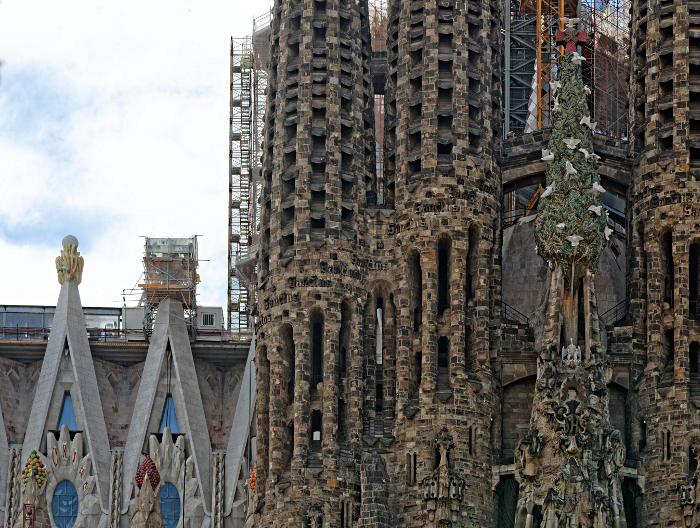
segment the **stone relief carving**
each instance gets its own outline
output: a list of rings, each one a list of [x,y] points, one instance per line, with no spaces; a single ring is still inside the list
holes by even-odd
[[[465,482],[449,465],[449,451],[453,446],[453,437],[448,434],[448,429],[444,427],[437,432],[436,445],[440,452],[440,460],[438,466],[431,475],[424,478],[422,482],[424,493],[425,508],[428,512],[428,519],[431,526],[447,528],[454,526],[459,526],[459,515],[462,501]]]
[[[90,454],[83,456],[83,439],[81,433],[76,433],[71,441],[68,426],[64,424],[61,428],[58,441],[52,432],[47,434],[47,465],[50,470],[46,485],[46,498],[50,501],[58,484],[65,480],[72,482],[77,491],[79,508],[77,518],[73,526],[77,528],[102,528],[107,526],[108,518],[103,516],[98,495],[92,460]],[[49,507],[48,512],[52,525],[56,525],[53,518],[53,512]]]
[[[692,476],[685,482],[679,483],[680,503],[682,510],[684,526],[687,528],[697,528],[700,524],[700,490],[697,485],[700,474],[700,466],[695,465],[697,468]],[[700,463],[700,445],[694,443],[690,450],[696,461],[696,463]]]

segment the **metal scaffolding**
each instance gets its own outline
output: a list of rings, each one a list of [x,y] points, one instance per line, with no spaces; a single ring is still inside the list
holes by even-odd
[[[528,115],[528,103],[531,95],[534,75],[536,71],[537,57],[537,41],[536,18],[534,14],[520,14],[520,0],[506,0],[505,35],[505,74],[504,133],[507,138],[512,134],[519,135],[524,132]]]
[[[504,136],[517,135],[548,127],[554,101],[551,96],[550,83],[556,79],[556,62],[563,50],[556,45],[555,34],[557,29],[562,29],[561,16],[580,17],[579,28],[585,30],[589,38],[579,51],[586,59],[583,65],[584,82],[592,88],[589,103],[592,119],[598,122],[597,133],[626,138],[628,120],[626,108],[628,93],[630,0],[529,0],[507,0],[505,28],[505,67]]]
[[[229,156],[230,160],[229,173],[228,277],[228,330],[241,331],[248,328],[248,307],[249,296],[247,287],[236,274],[235,263],[237,257],[252,244],[249,211],[250,207],[251,156],[253,101],[252,49],[250,36],[239,39],[231,38],[230,59],[230,109]]]
[[[140,305],[144,306],[144,314],[143,327],[147,339],[150,335],[159,303],[167,297],[182,303],[186,322],[196,335],[196,287],[200,279],[197,273],[198,261],[198,253],[197,236],[185,238],[145,238],[143,263],[144,267],[144,282],[138,285],[142,290]]]
[[[253,33],[243,38],[231,38],[230,61],[230,134],[228,265],[228,299],[227,318],[229,331],[243,333],[250,328],[250,307],[254,301],[254,282],[259,225],[258,201],[261,189],[261,162],[264,121],[266,103],[265,92],[267,85],[267,65],[270,47],[269,43],[271,10],[253,20]]]

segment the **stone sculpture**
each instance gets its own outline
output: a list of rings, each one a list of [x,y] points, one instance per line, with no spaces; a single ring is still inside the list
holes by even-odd
[[[77,250],[78,246],[78,239],[70,235],[64,238],[62,242],[63,249],[60,254],[56,259],[56,267],[58,275],[58,282],[62,285],[66,282],[74,281],[76,285],[80,285],[82,278],[82,273],[84,265],[84,259]]]
[[[424,490],[424,499],[428,513],[428,518],[431,526],[444,527],[458,526],[458,521],[465,483],[463,478],[458,475],[448,464],[448,452],[453,447],[452,438],[446,426],[437,432],[436,446],[439,450],[440,458],[438,466],[431,475],[424,478],[422,483]]]
[[[554,155],[547,168],[547,184],[553,191],[540,205],[535,231],[538,250],[553,271],[549,273],[537,319],[539,352],[536,389],[529,433],[522,439],[516,451],[516,478],[521,486],[515,521],[515,528],[624,528],[626,524],[619,471],[623,467],[626,455],[620,432],[611,427],[609,415],[609,366],[604,344],[601,340],[597,309],[592,277],[597,268],[599,256],[605,245],[606,216],[601,213],[601,201],[595,185],[600,186],[594,158],[589,115],[581,76],[580,61],[575,58],[576,43],[586,38],[584,34],[568,26],[564,33],[558,31],[558,39],[567,45],[566,52],[559,62],[559,97],[562,109],[553,119],[552,134],[547,150]],[[579,309],[583,309],[583,328],[579,328]],[[561,361],[555,361],[554,354],[561,348]],[[562,344],[562,319],[564,339],[569,345]]]
[[[134,512],[130,520],[129,528],[164,528],[159,497],[160,489],[162,484],[158,473],[149,457],[147,457],[142,464],[137,475],[139,476],[144,475],[141,478],[135,477],[132,483],[136,492]],[[155,489],[152,485],[152,480],[156,482]],[[138,480],[143,483],[139,486]]]

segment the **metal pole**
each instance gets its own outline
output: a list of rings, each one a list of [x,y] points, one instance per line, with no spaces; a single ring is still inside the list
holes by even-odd
[[[536,5],[536,39],[537,43],[536,74],[537,85],[536,86],[537,92],[536,96],[537,106],[537,130],[540,130],[542,126],[542,102],[541,98],[542,84],[542,5],[542,0],[537,0]]]
[[[510,131],[510,81],[511,71],[510,56],[511,34],[511,0],[505,0],[505,9],[504,13],[505,19],[505,48],[504,52],[505,72],[504,88],[505,94],[504,138],[507,138]]]

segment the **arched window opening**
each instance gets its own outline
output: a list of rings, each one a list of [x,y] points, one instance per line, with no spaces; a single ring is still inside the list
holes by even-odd
[[[422,381],[422,353],[420,351],[413,354],[413,364],[411,370],[410,376],[412,388],[412,394],[417,394],[419,388]]]
[[[71,528],[74,524],[79,513],[78,508],[79,505],[77,491],[72,482],[68,480],[63,480],[57,486],[54,492],[52,502],[52,511],[55,523],[58,528]]]
[[[74,431],[78,429],[77,425],[73,406],[72,402],[72,398],[69,392],[65,392],[64,399],[58,427],[59,431],[63,425],[67,425],[69,430]]]
[[[674,267],[672,247],[672,234],[670,230],[663,233],[661,240],[661,269],[664,282],[663,302],[667,303],[671,309],[673,308],[674,302]]]
[[[675,358],[674,329],[669,329],[664,334],[664,338],[662,341],[662,347],[664,352],[665,366],[663,377],[666,378],[673,375]]]
[[[295,386],[296,360],[296,352],[292,326],[289,324],[284,324],[280,329],[280,343],[281,349],[280,351],[283,364],[283,371],[287,386],[287,404],[290,405],[294,402]]]
[[[311,450],[314,452],[320,452],[322,443],[322,415],[320,411],[314,410],[311,414]]]
[[[440,337],[438,340],[438,369],[437,388],[437,392],[445,392],[450,390],[448,361],[449,345],[449,339],[446,337]]]
[[[317,390],[317,385],[323,381],[323,373],[322,369],[323,359],[323,316],[317,311],[312,313],[310,320],[311,332],[311,389],[313,391]]]
[[[165,528],[176,528],[179,522],[181,510],[179,494],[176,487],[172,483],[168,482],[161,487],[160,494],[161,510],[163,522]]]
[[[696,380],[700,378],[699,374],[700,372],[699,366],[700,356],[700,344],[697,342],[693,342],[690,344],[689,355],[689,363],[690,373]]]
[[[691,478],[693,477],[698,467],[697,453],[693,453],[693,446],[691,445],[688,449],[688,458],[689,462],[688,471],[688,477]]]
[[[286,458],[285,462],[284,467],[288,467],[291,463],[291,461],[294,455],[295,445],[295,432],[294,421],[293,419],[287,424],[286,431],[286,437],[285,441],[286,453]]]
[[[646,447],[647,429],[647,425],[645,420],[641,422],[640,431],[640,438],[638,444],[638,450],[640,454]]]
[[[478,254],[479,229],[475,224],[469,227],[469,245],[467,257],[467,261],[465,283],[465,296],[467,302],[474,297],[473,277],[476,269]]]
[[[174,401],[172,395],[168,394],[166,398],[163,414],[159,431],[159,433],[163,433],[165,427],[170,427],[171,433],[175,434],[179,433],[179,429],[178,422],[175,410]]]
[[[382,297],[378,297],[376,303],[376,318],[377,316],[376,325],[376,365],[383,365],[383,348],[384,316],[383,318],[384,310],[384,301]]]
[[[689,264],[689,293],[690,311],[689,315],[691,320],[696,320],[700,319],[700,311],[698,307],[698,301],[700,298],[700,242],[696,241],[690,245]]]
[[[347,361],[348,349],[350,345],[351,319],[351,306],[350,301],[346,300],[341,304],[341,323],[339,339],[340,354],[338,367],[339,371],[339,375],[341,379],[345,378],[347,373]]]
[[[409,290],[410,306],[413,322],[413,328],[414,332],[418,332],[422,324],[422,288],[423,286],[422,271],[420,260],[420,254],[416,251],[411,251],[408,256],[408,270]]]
[[[448,236],[443,236],[438,243],[438,303],[438,316],[442,315],[450,306],[449,287],[451,240]]]
[[[383,411],[384,394],[383,393],[383,384],[377,384],[376,387],[375,411],[379,416]]]
[[[440,337],[438,341],[438,368],[448,368],[448,357],[449,341],[447,337]]]

